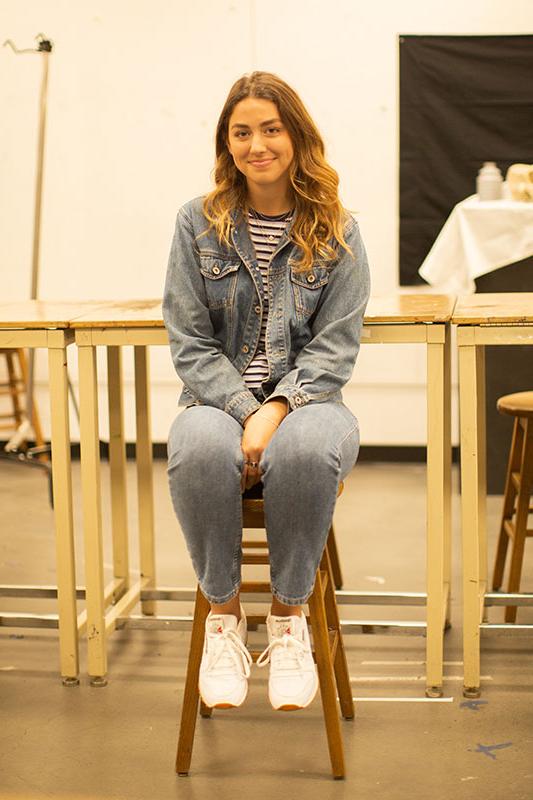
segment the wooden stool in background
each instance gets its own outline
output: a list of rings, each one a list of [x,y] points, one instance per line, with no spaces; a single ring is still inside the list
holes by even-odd
[[[498,412],[514,416],[514,426],[506,479],[502,519],[497,548],[493,579],[493,590],[499,590],[502,584],[509,538],[512,540],[512,548],[507,592],[515,594],[519,591],[525,544],[525,539],[533,535],[533,529],[527,529],[529,513],[533,512],[530,503],[533,486],[533,391],[513,394],[501,397],[497,402]],[[516,622],[517,606],[506,606],[505,622]]]
[[[316,576],[313,592],[307,601],[316,663],[333,777],[340,780],[345,774],[343,744],[336,699],[338,693],[343,719],[354,719],[354,707],[346,657],[341,633],[335,594],[330,552],[331,543],[335,539],[331,528]],[[191,760],[199,698],[198,681],[205,634],[205,621],[211,607],[198,587],[196,599],[176,761],[176,772],[183,776],[188,774]],[[265,528],[263,498],[249,499],[245,496],[243,500],[243,528]],[[244,541],[242,545],[243,555],[242,564],[269,564],[267,542]],[[240,589],[243,594],[270,592],[270,582],[243,582]],[[263,615],[246,615],[250,625],[265,624],[267,617]],[[201,701],[199,714],[205,718],[210,717],[213,711]],[[250,651],[255,662],[261,651]]]
[[[329,534],[327,543],[333,578],[334,585],[337,590],[341,590],[343,585],[343,580],[340,562],[333,526],[332,526]]]
[[[26,397],[28,381],[28,368],[25,354],[23,349],[12,349],[4,348],[0,350],[0,355],[4,356],[7,369],[7,381],[0,382],[0,396],[9,396],[11,403],[11,412],[0,413],[0,431],[9,431],[13,434],[23,422],[26,403]],[[44,445],[44,440],[37,407],[34,400],[33,407],[33,428],[35,435],[35,443],[38,448]],[[40,454],[39,458],[47,459],[46,454]]]

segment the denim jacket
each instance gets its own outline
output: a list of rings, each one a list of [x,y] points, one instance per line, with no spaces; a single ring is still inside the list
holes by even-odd
[[[241,423],[262,404],[246,386],[242,375],[254,355],[259,340],[264,303],[263,283],[244,215],[238,210],[232,213],[231,246],[221,245],[213,228],[205,235],[208,224],[202,210],[203,197],[187,202],[179,211],[169,259],[163,302],[163,314],[175,368],[184,385],[179,405],[203,404],[221,408]],[[350,377],[357,357],[364,312],[368,300],[370,283],[367,258],[356,220],[349,218],[344,234],[353,256],[340,247],[337,259],[331,263],[318,259],[306,273],[296,272],[289,262],[298,256],[298,249],[288,236],[290,228],[283,234],[270,262],[268,282],[269,311],[266,332],[266,351],[270,374],[261,386],[264,399],[287,398],[290,411],[307,403],[341,399],[341,389]]]

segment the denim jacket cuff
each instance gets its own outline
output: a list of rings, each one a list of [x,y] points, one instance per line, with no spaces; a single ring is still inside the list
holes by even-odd
[[[224,410],[238,421],[242,425],[248,416],[258,410],[261,406],[261,404],[248,389],[247,391],[238,392],[226,405]]]
[[[292,411],[309,403],[311,398],[309,396],[304,390],[297,386],[293,385],[289,385],[282,388],[274,390],[272,394],[268,396],[267,400],[273,400],[277,397],[283,397],[288,400],[290,410]]]

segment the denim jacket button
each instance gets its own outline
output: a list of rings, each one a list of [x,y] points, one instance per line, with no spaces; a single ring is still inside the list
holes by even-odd
[[[213,274],[217,275],[220,274],[220,268],[218,266],[214,266],[212,270]]]
[[[316,279],[315,275],[313,274],[309,274],[307,277],[307,282],[310,283],[314,283]]]
[[[258,315],[261,311],[261,306],[257,305],[254,308],[254,310]]]
[[[297,396],[294,400],[295,405],[298,406],[302,405],[302,400],[301,398]]]
[[[242,346],[242,352],[247,353],[249,352],[249,348],[246,344]]]

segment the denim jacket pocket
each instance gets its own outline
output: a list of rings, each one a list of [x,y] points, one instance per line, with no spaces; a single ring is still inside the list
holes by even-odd
[[[290,276],[293,296],[297,318],[301,322],[307,321],[316,309],[323,289],[327,284],[329,276],[329,270],[322,264],[316,263],[311,270],[304,272],[296,272],[292,270]]]
[[[227,261],[213,255],[204,255],[200,254],[200,269],[201,273],[204,278],[208,303],[210,309],[219,309],[232,306],[234,297],[238,271],[240,266],[240,262],[231,261]]]

